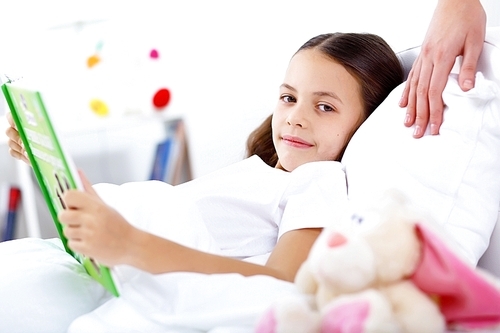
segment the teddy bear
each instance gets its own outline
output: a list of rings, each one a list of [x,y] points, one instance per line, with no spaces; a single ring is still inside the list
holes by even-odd
[[[370,332],[439,333],[452,329],[500,328],[500,289],[498,281],[491,275],[471,266],[458,256],[453,244],[444,241],[443,231],[438,228],[429,216],[419,214],[402,192],[394,190],[386,193],[371,206],[357,207],[352,206],[341,221],[324,229],[312,247],[308,257],[297,273],[295,281],[298,293],[276,301],[260,318],[255,328],[255,333],[300,333],[335,332],[366,333]]]

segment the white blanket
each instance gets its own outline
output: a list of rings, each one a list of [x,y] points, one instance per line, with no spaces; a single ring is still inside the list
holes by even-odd
[[[224,274],[208,275],[193,273],[172,273],[160,275],[151,275],[123,265],[116,270],[122,281],[120,298],[114,298],[105,293],[102,287],[90,278],[80,265],[71,257],[65,253],[59,240],[24,239],[0,244],[0,260],[3,266],[0,276],[0,332],[10,333],[43,332],[51,333],[66,332],[71,323],[69,332],[241,332],[252,332],[255,322],[274,300],[297,292],[293,284],[265,276],[244,277],[237,274]]]
[[[245,277],[235,274],[206,275],[191,273],[174,273],[155,276],[139,273],[123,286],[122,297],[110,300],[96,310],[77,319],[71,326],[69,332],[109,332],[114,330],[121,332],[252,332],[256,321],[275,299],[296,292],[293,284],[264,276]]]
[[[113,271],[119,281],[120,298],[114,298],[106,293],[100,285],[89,277],[78,262],[65,253],[59,240],[23,239],[0,244],[0,260],[2,267],[0,274],[0,332],[87,332],[252,332],[255,323],[274,300],[297,292],[293,284],[266,276],[244,277],[238,274],[220,274],[208,275],[193,273],[171,273],[159,275],[152,275],[127,266],[117,266]],[[208,233],[186,201],[179,197],[173,197],[168,188],[155,182],[142,182],[140,186],[146,186],[157,194],[142,201],[139,210],[137,205],[127,205],[127,200],[114,191],[114,186],[97,187],[99,194],[116,207],[133,223],[137,221],[162,218],[165,211],[162,202],[170,195],[171,204],[167,221],[176,221],[153,228],[145,224],[140,227],[160,235],[166,236],[185,245],[216,253],[217,249]],[[259,263],[265,262],[267,255],[247,259]],[[155,203],[154,197],[160,198]]]

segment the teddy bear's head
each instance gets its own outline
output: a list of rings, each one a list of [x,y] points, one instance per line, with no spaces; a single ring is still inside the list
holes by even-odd
[[[455,248],[450,246],[445,233],[429,216],[417,211],[401,192],[394,190],[384,194],[381,199],[366,207],[351,207],[343,219],[324,229],[312,247],[309,255],[298,271],[295,282],[301,296],[282,300],[267,311],[258,324],[256,332],[352,332],[354,327],[357,332],[443,332],[445,327],[472,329],[477,328],[500,328],[500,293],[499,284],[462,260],[456,253]]]
[[[340,222],[325,228],[311,249],[309,256],[297,274],[296,283],[300,290],[310,293],[316,292],[315,287],[311,287],[311,278],[315,280],[313,284],[327,289],[334,296],[342,293],[359,291],[371,286],[378,286],[401,280],[411,274],[418,263],[420,252],[420,243],[415,230],[415,224],[417,217],[410,208],[406,199],[400,192],[391,192],[386,194],[372,206],[361,208],[352,207]]]
[[[425,316],[428,322],[440,329],[436,330],[422,330],[426,332],[441,332],[444,325],[442,317],[436,304],[413,285],[410,278],[421,261],[422,246],[417,227],[421,220],[404,195],[397,191],[389,191],[368,206],[359,206],[353,202],[340,219],[324,229],[312,247],[308,257],[299,269],[295,281],[295,285],[302,295],[302,300],[287,300],[285,305],[276,305],[268,311],[259,324],[259,332],[300,332],[294,328],[299,326],[295,320],[309,324],[307,332],[334,332],[340,327],[356,327],[358,332],[396,332]],[[403,310],[413,307],[420,310],[411,312]],[[293,321],[293,325],[288,325],[288,321]],[[275,330],[266,330],[269,326]],[[410,306],[404,302],[411,302]]]

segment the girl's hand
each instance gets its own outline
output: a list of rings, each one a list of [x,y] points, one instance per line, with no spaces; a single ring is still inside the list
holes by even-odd
[[[84,191],[72,190],[67,191],[63,196],[67,209],[63,211],[59,214],[59,219],[64,226],[63,230],[64,234],[68,239],[68,246],[76,252],[92,258],[98,262],[108,266],[112,266],[125,263],[127,256],[127,244],[135,229],[116,211],[105,203],[97,194],[82,172],[80,173],[84,187]]]
[[[9,126],[5,132],[9,139],[8,143],[9,149],[9,154],[13,157],[17,159],[21,160],[28,164],[30,164],[25,150],[18,131],[15,125],[11,114],[7,113],[6,117],[10,126]]]

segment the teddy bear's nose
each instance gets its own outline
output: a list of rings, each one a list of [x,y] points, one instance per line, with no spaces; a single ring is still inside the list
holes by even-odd
[[[335,247],[340,246],[346,243],[347,242],[347,238],[341,234],[336,232],[334,232],[330,234],[327,241],[327,245],[330,247]]]

